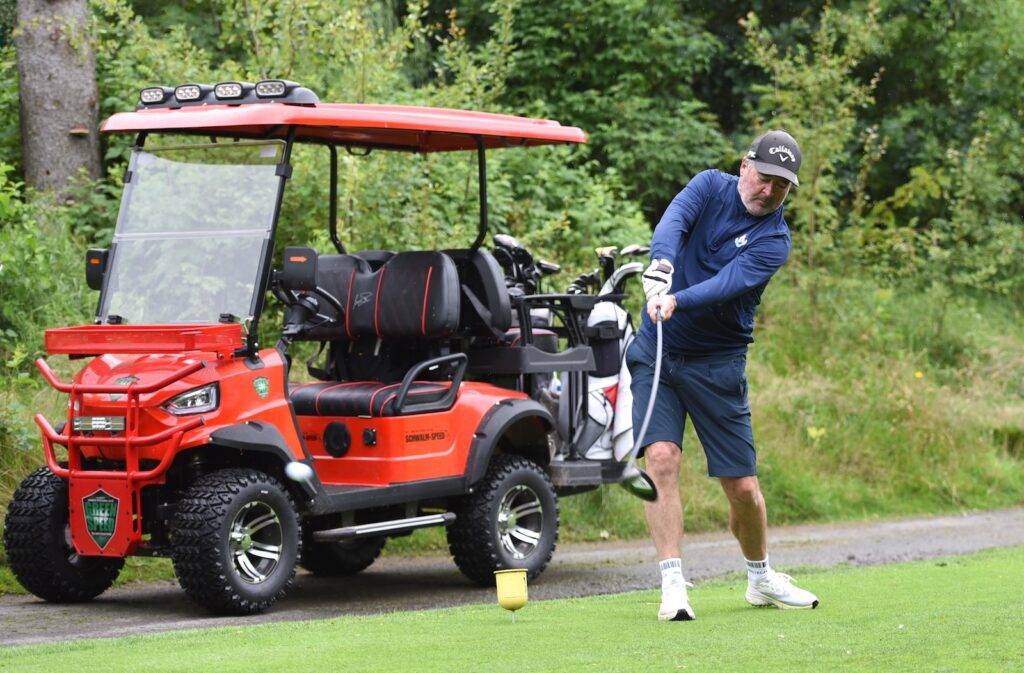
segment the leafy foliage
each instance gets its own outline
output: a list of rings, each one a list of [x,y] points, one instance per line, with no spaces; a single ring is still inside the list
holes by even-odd
[[[843,222],[837,203],[842,190],[837,168],[855,138],[857,109],[871,103],[874,82],[862,82],[853,73],[878,37],[877,8],[871,4],[864,13],[845,13],[826,5],[809,45],[799,43],[784,49],[780,48],[762,28],[756,15],[750,14],[744,22],[750,42],[750,59],[770,74],[769,82],[755,86],[754,91],[759,94],[757,126],[784,127],[797,138],[803,150],[801,187],[793,193],[790,221],[803,236],[802,246],[808,267],[815,267],[815,252],[822,247],[831,247],[835,232]]]
[[[33,359],[42,351],[42,325],[60,325],[69,320],[82,320],[87,316],[93,302],[81,280],[83,255],[80,243],[69,235],[68,212],[46,199],[27,203],[21,199],[22,184],[11,179],[11,166],[0,163],[0,250],[0,381],[14,375],[16,380],[26,375]]]
[[[709,62],[721,45],[676,3],[635,0],[573,1],[554,3],[527,0],[515,14],[515,57],[509,80],[508,102],[517,107],[536,106],[541,113],[579,125],[590,131],[595,157],[601,165],[619,170],[631,196],[639,201],[649,219],[656,219],[670,199],[692,175],[708,167],[720,165],[730,150],[705,104],[694,96],[693,82],[710,75]]]

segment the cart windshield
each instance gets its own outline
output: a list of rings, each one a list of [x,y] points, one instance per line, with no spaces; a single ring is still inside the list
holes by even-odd
[[[227,312],[242,320],[253,317],[264,255],[268,253],[280,180],[275,170],[284,150],[283,141],[222,143],[134,150],[129,163],[129,170],[112,244],[106,285],[101,301],[100,319],[107,323],[109,316],[118,316],[126,324],[214,323]]]

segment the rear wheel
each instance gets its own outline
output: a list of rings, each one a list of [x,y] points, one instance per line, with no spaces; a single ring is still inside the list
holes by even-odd
[[[71,543],[68,515],[68,483],[44,467],[37,470],[24,479],[8,506],[3,538],[9,567],[25,589],[42,599],[57,603],[70,603],[87,601],[101,594],[112,585],[124,564],[123,558],[81,556],[76,553]]]
[[[217,614],[253,614],[263,611],[284,595],[292,583],[300,550],[299,522],[295,507],[290,497],[277,480],[262,472],[246,469],[225,469],[202,476],[187,489],[178,504],[171,527],[171,554],[175,572],[183,589],[195,602]]]
[[[302,558],[300,564],[306,569],[317,576],[341,576],[357,574],[371,565],[378,557],[386,542],[386,537],[366,538],[335,542],[314,542],[309,534],[304,541]]]
[[[499,454],[493,459],[486,475],[475,487],[475,491],[463,498],[455,510],[457,518],[447,530],[449,547],[455,562],[464,575],[476,583],[485,586],[494,584],[494,570],[517,568],[527,569],[528,578],[534,579],[542,572],[550,560],[557,542],[559,521],[557,496],[548,477],[539,465],[522,456]]]

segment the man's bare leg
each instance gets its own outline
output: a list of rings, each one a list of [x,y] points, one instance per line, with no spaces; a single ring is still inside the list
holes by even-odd
[[[694,619],[694,611],[690,606],[680,557],[683,533],[682,510],[679,494],[678,480],[681,460],[679,447],[671,442],[655,442],[645,448],[647,472],[654,482],[658,492],[657,501],[645,503],[645,513],[656,549],[661,573],[662,598],[658,614],[659,620],[688,621]]]
[[[645,503],[645,514],[656,549],[659,560],[680,557],[683,534],[683,521],[678,482],[681,459],[681,452],[678,446],[671,442],[662,441],[653,443],[645,448],[646,470],[653,480],[657,488],[658,496],[657,501]]]
[[[746,477],[721,477],[720,482],[730,504],[729,527],[739,543],[745,558],[749,560],[761,560],[767,558],[767,524],[765,503],[756,475]]]
[[[757,477],[719,478],[730,504],[730,529],[738,541],[747,563],[748,585],[745,599],[754,606],[774,605],[781,608],[815,608],[819,602],[817,597],[809,591],[793,585],[789,577],[773,571],[768,563],[766,509]]]

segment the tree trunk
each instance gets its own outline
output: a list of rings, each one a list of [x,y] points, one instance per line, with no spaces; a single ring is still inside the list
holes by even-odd
[[[95,59],[88,33],[89,8],[87,0],[18,0],[15,40],[19,78],[20,112],[24,171],[27,184],[39,190],[52,190],[65,197],[72,181],[83,169],[90,178],[99,178],[101,169],[98,130],[98,94],[95,73]]]

